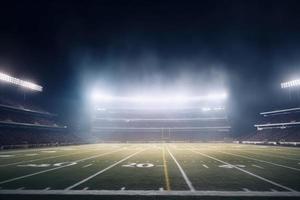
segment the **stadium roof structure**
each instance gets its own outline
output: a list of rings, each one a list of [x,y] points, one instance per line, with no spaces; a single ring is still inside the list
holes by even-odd
[[[0,121],[0,126],[10,127],[17,128],[33,128],[50,129],[66,129],[67,127],[68,126],[63,126],[47,125],[38,124],[24,123],[18,122],[4,121]]]
[[[297,108],[291,108],[287,109],[277,110],[265,112],[261,112],[260,115],[268,116],[269,115],[275,115],[286,114],[290,114],[292,112],[300,112],[300,107],[295,107]]]
[[[39,111],[25,108],[21,108],[13,106],[0,104],[0,110],[7,110],[17,112],[28,113],[32,114],[41,115],[53,117],[57,116],[57,114],[53,114],[48,112],[43,111]]]
[[[254,125],[255,127],[259,129],[260,128],[286,128],[287,126],[291,127],[292,126],[296,126],[300,125],[300,122],[296,122],[297,121],[293,122],[279,123],[274,123],[258,124]]]

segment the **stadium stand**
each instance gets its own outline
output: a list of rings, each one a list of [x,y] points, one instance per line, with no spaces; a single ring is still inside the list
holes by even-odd
[[[57,115],[47,112],[39,108],[39,107],[12,100],[8,98],[1,97],[0,102],[0,149],[15,148],[19,148],[34,147],[45,146],[62,145],[79,143],[81,140],[73,134],[67,132],[67,127],[62,125],[58,123],[56,119]]]
[[[92,120],[91,130],[94,136],[98,137],[100,141],[150,141],[191,141],[195,142],[200,141],[223,141],[229,137],[230,127],[226,116],[224,110],[220,110],[204,111],[198,108],[188,109],[144,109],[141,108],[137,109],[101,109],[96,111]]]
[[[244,143],[262,143],[277,144],[290,145],[288,144],[295,145],[300,145],[300,108],[296,107],[298,108],[285,109],[266,112],[259,113],[262,117],[261,121],[258,124],[254,125],[258,130],[253,134],[240,138]]]

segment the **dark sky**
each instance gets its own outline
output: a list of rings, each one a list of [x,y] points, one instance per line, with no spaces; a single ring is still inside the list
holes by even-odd
[[[44,103],[53,105],[62,113],[66,108],[70,111],[82,104],[85,89],[94,82],[100,82],[118,92],[130,91],[135,85],[147,87],[151,85],[168,87],[182,81],[199,93],[205,89],[223,87],[230,93],[229,109],[237,130],[248,130],[255,121],[258,112],[286,106],[286,93],[280,90],[280,82],[300,76],[300,1],[274,1],[254,0],[250,1],[235,0],[203,1],[150,1],[146,0],[132,1],[86,1],[45,1],[20,0],[18,1],[2,1],[0,8],[0,69],[16,76],[33,80],[45,87],[42,97]]]

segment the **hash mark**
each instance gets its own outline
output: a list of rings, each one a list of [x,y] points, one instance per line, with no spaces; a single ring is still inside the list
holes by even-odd
[[[209,168],[207,165],[203,164],[202,165],[203,167],[208,168]]]
[[[88,164],[84,166],[81,168],[85,168],[91,166],[93,164]]]
[[[258,165],[253,164],[252,166],[262,169],[264,169],[264,168]]]

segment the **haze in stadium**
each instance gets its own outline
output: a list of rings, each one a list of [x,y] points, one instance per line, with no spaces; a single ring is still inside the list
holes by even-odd
[[[1,2],[0,25],[0,199],[40,200],[65,199],[153,200],[194,199],[214,200],[237,199],[241,200],[300,199],[300,46],[300,2],[292,0],[277,1],[261,0],[159,1],[108,1],[104,0],[76,1],[57,0],[47,1],[12,1]]]

